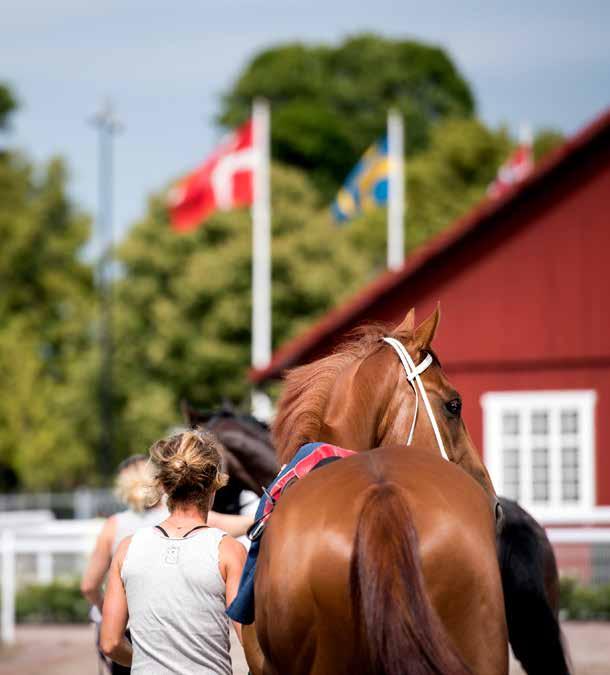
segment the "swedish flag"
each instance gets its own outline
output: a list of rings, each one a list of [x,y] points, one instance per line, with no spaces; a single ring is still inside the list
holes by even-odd
[[[339,191],[331,208],[336,221],[344,222],[373,206],[382,206],[387,204],[388,196],[388,177],[389,169],[388,146],[387,138],[383,138],[369,147],[360,160],[348,176],[344,184]]]

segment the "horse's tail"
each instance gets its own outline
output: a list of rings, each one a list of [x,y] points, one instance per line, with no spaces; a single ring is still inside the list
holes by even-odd
[[[358,672],[369,675],[465,675],[470,672],[456,651],[426,595],[418,548],[418,538],[410,511],[399,487],[394,483],[380,481],[366,491],[358,519],[356,537],[350,565],[350,580],[353,615],[360,644]]]
[[[552,547],[543,529],[515,502],[501,498],[504,515],[504,525],[499,536],[499,558],[510,643],[515,655],[529,675],[542,675],[548,673],[559,675],[570,675],[569,659],[564,648],[559,622],[545,587],[545,576],[551,577],[554,585],[554,592],[558,594],[558,577],[556,563]],[[551,598],[558,603],[559,598]]]

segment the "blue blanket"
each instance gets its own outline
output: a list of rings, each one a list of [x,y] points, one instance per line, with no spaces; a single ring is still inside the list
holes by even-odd
[[[254,585],[257,559],[262,537],[258,537],[251,545],[241,578],[237,596],[227,609],[228,616],[235,621],[244,624],[250,624],[254,622],[255,615],[254,594]],[[274,485],[285,475],[323,443],[316,442],[302,446],[292,460],[282,468],[276,477],[268,487],[268,493],[272,490]],[[259,503],[256,514],[256,520],[262,518],[269,498],[264,494]]]

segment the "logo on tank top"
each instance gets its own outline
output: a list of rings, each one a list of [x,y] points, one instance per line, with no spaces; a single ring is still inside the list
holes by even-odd
[[[165,563],[171,565],[175,565],[178,563],[179,555],[179,547],[175,545],[169,545],[165,551]]]

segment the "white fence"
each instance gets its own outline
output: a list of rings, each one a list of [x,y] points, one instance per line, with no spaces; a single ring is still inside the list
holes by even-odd
[[[92,550],[103,522],[99,519],[79,520],[55,520],[49,511],[30,511],[11,514],[0,513],[0,553],[1,613],[0,636],[3,643],[13,643],[15,638],[15,597],[19,587],[29,582],[49,583],[63,574],[58,564],[60,556],[68,554],[74,558],[71,570],[71,577],[80,572],[85,561]],[[610,528],[548,528],[547,533],[555,549],[561,574],[576,578],[583,584],[610,583]],[[26,569],[25,562],[28,557],[35,561],[33,572]]]
[[[15,597],[19,586],[31,581],[43,584],[49,583],[61,575],[57,565],[58,557],[67,554],[76,560],[71,569],[72,576],[80,572],[85,560],[92,550],[103,521],[93,518],[92,520],[48,520],[24,527],[4,527],[0,533],[0,552],[1,614],[0,637],[2,642],[10,644],[15,641]],[[25,568],[25,560],[29,557],[35,560],[33,579]]]
[[[57,517],[71,519],[87,519],[99,516],[108,516],[124,508],[114,495],[112,489],[101,489],[82,488],[69,492],[47,492],[0,494],[0,519],[3,512],[12,512],[30,510],[44,510],[53,512]]]
[[[15,596],[20,587],[32,582],[46,584],[62,576],[80,576],[86,560],[93,549],[104,519],[56,520],[52,512],[48,510],[5,512],[0,511],[0,575],[1,593],[0,641],[11,644],[15,638]],[[244,491],[241,495],[241,513],[254,516],[258,501],[254,493]],[[60,565],[62,557],[71,556],[69,564]],[[34,561],[33,569],[27,569],[28,558]],[[244,537],[239,538],[248,547],[249,541]]]

